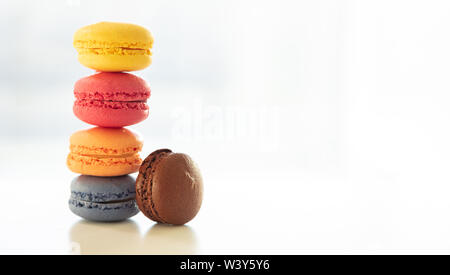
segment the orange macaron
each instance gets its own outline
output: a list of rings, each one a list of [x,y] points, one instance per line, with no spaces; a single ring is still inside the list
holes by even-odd
[[[70,138],[70,152],[67,158],[67,166],[73,172],[85,175],[98,176],[118,176],[133,173],[138,171],[142,161],[139,155],[143,145],[143,141],[138,134],[128,129],[122,128],[109,128],[96,127],[75,132]]]

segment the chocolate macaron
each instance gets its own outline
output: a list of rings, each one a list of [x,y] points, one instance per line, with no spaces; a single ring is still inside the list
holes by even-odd
[[[188,155],[180,153],[174,153],[168,149],[160,149],[150,154],[143,162],[140,168],[138,176],[136,180],[136,199],[139,209],[151,220],[161,223],[180,225],[187,223],[194,218],[200,209],[202,203],[203,191],[203,182],[200,171],[196,164]]]

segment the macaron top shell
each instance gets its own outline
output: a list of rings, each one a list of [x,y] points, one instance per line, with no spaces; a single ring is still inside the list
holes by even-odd
[[[188,155],[179,153],[174,153],[169,155],[161,161],[157,168],[154,178],[153,195],[153,199],[157,212],[159,209],[159,214],[162,220],[172,224],[184,224],[193,219],[196,215],[201,207],[203,192],[203,181],[199,169],[192,159]]]
[[[95,127],[88,129],[75,132],[70,138],[70,148],[72,153],[83,155],[112,156],[119,156],[132,155],[137,153],[142,149],[143,141],[137,133],[125,128],[111,128]]]
[[[134,24],[113,22],[101,22],[83,27],[76,31],[74,35],[74,41],[73,43],[75,48],[90,48],[94,49],[105,48],[117,48],[140,49],[148,49],[152,48],[153,42],[153,36],[148,30],[140,26]]]
[[[194,218],[200,209],[202,203],[203,193],[203,180],[199,169],[195,163],[188,155],[180,153],[173,153],[167,149],[162,149],[154,152],[146,158],[141,166],[136,182],[136,200],[141,211],[149,218],[158,222],[179,225],[185,224]]]
[[[75,97],[79,100],[86,100],[84,99],[93,100],[116,101],[145,101],[150,97],[151,91],[146,81],[139,77],[132,74],[126,73],[104,72],[100,72],[87,77],[82,78],[75,83],[74,90]]]

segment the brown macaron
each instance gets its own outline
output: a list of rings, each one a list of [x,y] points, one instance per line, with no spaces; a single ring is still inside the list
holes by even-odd
[[[174,153],[168,149],[160,149],[150,154],[143,162],[139,170],[139,174],[136,180],[136,199],[139,209],[151,220],[161,223],[180,225],[187,223],[195,217],[201,207],[203,194],[203,183],[200,171],[195,163],[188,155],[180,153]]]

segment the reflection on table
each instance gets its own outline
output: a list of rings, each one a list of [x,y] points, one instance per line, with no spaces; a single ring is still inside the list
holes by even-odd
[[[141,235],[137,224],[130,220],[118,223],[96,223],[82,220],[74,224],[70,231],[70,240],[72,243],[73,253],[78,254],[193,254],[197,253],[197,242],[195,232],[188,226],[175,226],[159,224],[153,225],[148,231]]]

